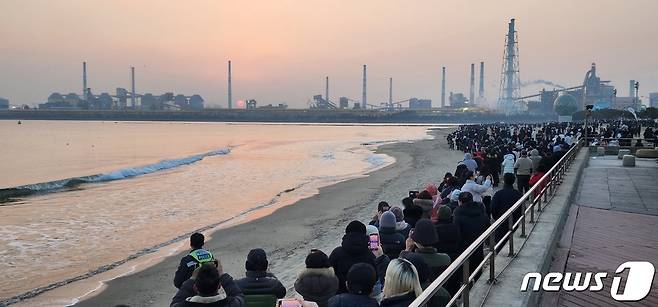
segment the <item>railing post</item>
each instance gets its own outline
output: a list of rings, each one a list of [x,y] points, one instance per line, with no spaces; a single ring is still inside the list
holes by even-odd
[[[537,210],[538,214],[539,216],[539,214],[542,210],[542,197],[541,194],[538,198],[537,206]],[[538,218],[537,219],[538,221]]]
[[[526,228],[525,223],[526,215],[525,211],[526,207],[526,204],[527,198],[526,201],[522,202],[521,208],[522,212],[521,223],[521,237],[524,238],[526,237]]]
[[[495,279],[495,261],[496,253],[495,244],[496,246],[495,237],[495,230],[489,237],[489,244],[491,248],[490,254],[491,253],[490,259],[489,272],[490,273],[489,280],[490,283],[493,283]]]
[[[534,195],[531,195],[530,200],[531,198],[530,211],[530,223],[534,223],[534,208],[535,204],[534,202],[535,198]]]
[[[513,229],[513,215],[510,215],[508,219],[508,222],[510,234],[508,237],[509,248],[509,252],[508,256],[511,257],[514,255],[514,249],[513,238],[514,234]]]
[[[462,266],[463,276],[463,282],[466,286],[463,292],[462,291],[462,296],[463,306],[465,307],[469,307],[470,286],[469,277],[470,279],[469,264],[469,259],[466,259]]]

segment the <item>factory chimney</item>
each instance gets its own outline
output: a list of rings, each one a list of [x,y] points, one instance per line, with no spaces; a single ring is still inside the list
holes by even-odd
[[[134,110],[136,107],[136,102],[135,83],[135,68],[133,67],[131,67],[131,105]]]
[[[327,103],[329,104],[330,99],[329,98],[329,78],[327,75],[326,80],[325,97]]]
[[[471,64],[470,75],[470,91],[469,102],[471,105],[475,105],[475,80],[474,63]]]
[[[363,65],[363,80],[362,99],[362,107],[363,109],[367,109],[367,65]]]
[[[392,93],[393,93],[392,89],[393,83],[392,78],[389,78],[389,108],[393,109],[393,102]]]
[[[232,76],[231,67],[231,62],[229,59],[228,64],[228,108],[231,109],[232,109],[232,87],[231,80]]]
[[[479,89],[479,97],[478,102],[480,103],[484,103],[484,94],[485,96],[484,89],[484,62],[480,62],[480,70]]]
[[[88,91],[87,86],[87,75],[86,66],[86,62],[83,62],[83,86],[82,95],[82,99],[86,101],[87,99],[87,95]]]
[[[446,89],[445,87],[446,79],[446,68],[444,67],[442,67],[442,74],[441,93],[441,106],[443,109],[446,105],[445,104]]]

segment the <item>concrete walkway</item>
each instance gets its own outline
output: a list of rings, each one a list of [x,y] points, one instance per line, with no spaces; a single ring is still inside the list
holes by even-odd
[[[588,291],[576,292],[546,292],[542,294],[541,306],[658,306],[658,281],[654,278],[651,291],[646,298],[637,302],[616,302],[611,295],[612,276],[628,277],[628,270],[621,274],[615,275],[615,271],[619,265],[627,261],[648,261],[658,268],[658,183],[658,166],[654,159],[637,159],[635,168],[621,167],[621,161],[613,157],[591,157],[579,184],[579,191],[571,208],[567,222],[551,266],[550,272],[607,272],[609,277],[603,280],[604,290],[597,292]]]

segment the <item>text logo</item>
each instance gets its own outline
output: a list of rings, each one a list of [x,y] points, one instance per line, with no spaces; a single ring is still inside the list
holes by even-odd
[[[554,292],[562,290],[568,292],[575,291],[579,292],[586,291],[597,292],[604,289],[603,280],[608,277],[608,273],[602,272],[594,273],[590,272],[582,273],[574,273],[568,272],[564,273],[554,272],[550,272],[543,277],[540,273],[532,272],[524,276],[520,290],[524,292],[528,290],[530,280],[534,280],[531,291],[539,291],[540,287],[545,291]],[[621,302],[627,302],[638,301],[646,297],[650,292],[655,272],[655,268],[652,263],[644,261],[630,261],[622,264],[616,269],[615,274],[618,274],[628,270],[628,274],[623,292],[619,294],[622,281],[622,276],[614,276],[612,280],[612,285],[610,291],[612,298]]]

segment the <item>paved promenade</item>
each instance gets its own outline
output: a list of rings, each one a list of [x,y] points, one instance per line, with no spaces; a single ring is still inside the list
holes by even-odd
[[[569,212],[569,216],[551,266],[550,272],[608,272],[608,278],[604,279],[604,290],[597,292],[586,291],[580,292],[543,293],[541,306],[658,306],[658,280],[654,277],[651,291],[645,299],[638,302],[622,303],[613,300],[610,293],[613,276],[627,276],[627,271],[620,275],[615,275],[616,267],[627,261],[648,261],[658,268],[658,165],[654,159],[638,159],[636,168],[621,167],[621,161],[614,156],[591,157],[579,183],[578,192]]]

